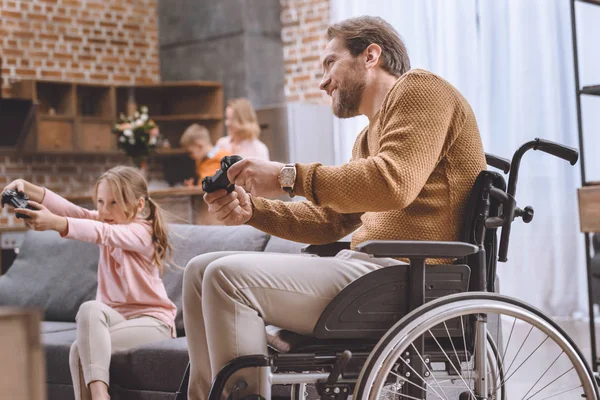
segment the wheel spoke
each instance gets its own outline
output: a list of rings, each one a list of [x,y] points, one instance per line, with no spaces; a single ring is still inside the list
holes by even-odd
[[[528,333],[518,350],[513,359],[511,363],[508,367],[506,372],[507,374],[509,373],[512,366],[516,360],[521,351],[529,337],[533,329],[533,327],[532,325]]]
[[[442,399],[444,398],[426,381],[424,377],[420,376],[414,368],[402,358],[401,359],[406,366],[426,385],[432,388],[432,389],[436,395]],[[406,379],[406,378],[394,373],[391,373],[401,378],[402,379]],[[446,400],[448,400],[448,398],[446,394],[445,394],[442,389],[442,393],[443,393]],[[433,377],[434,381],[438,382],[437,381],[435,377]],[[423,388],[421,389],[425,390],[427,389]]]
[[[544,400],[552,398],[563,394],[580,388],[584,386],[580,385],[579,386],[568,389],[565,390],[547,397],[546,397],[540,400]]]
[[[570,368],[570,369],[563,373],[553,380],[539,390],[531,396],[528,398],[530,399],[532,398],[543,390],[551,384],[557,381],[569,372],[575,368],[573,367]],[[581,388],[581,385],[580,386]]]
[[[561,351],[557,357],[555,359],[532,386],[529,390],[522,398],[522,400],[526,398],[527,396],[535,387],[546,374],[558,360],[563,353],[564,355],[564,351]]]
[[[534,355],[537,351],[549,338],[547,335],[546,337],[536,348],[517,368],[514,372],[509,375],[501,384],[501,385],[505,385],[512,376],[517,372],[518,372],[521,367]]]
[[[465,385],[465,386],[469,391],[473,398],[477,398],[473,392],[468,384],[467,384],[462,376],[462,374],[458,371],[456,367],[452,361],[448,356],[433,333],[432,333],[430,329],[428,329],[429,334],[430,334],[448,361],[449,361],[454,370],[460,378]]]

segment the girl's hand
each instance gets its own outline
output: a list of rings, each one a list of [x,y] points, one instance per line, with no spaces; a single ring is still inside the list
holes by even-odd
[[[18,192],[19,193],[24,193],[25,191],[25,187],[26,181],[22,179],[16,179],[9,183],[2,191],[3,192],[7,190],[14,190]]]
[[[28,204],[37,210],[33,210],[22,208],[18,208],[14,211],[25,215],[30,218],[24,218],[24,220],[29,227],[37,231],[54,230],[62,234],[66,233],[68,225],[67,218],[56,215],[51,212],[44,206],[34,201],[28,201]]]
[[[42,187],[33,184],[25,180],[21,179],[16,179],[8,184],[3,190],[3,192],[10,189],[17,191],[19,193],[23,193],[27,195],[30,199],[38,203],[41,203],[44,197],[45,193],[45,189]]]

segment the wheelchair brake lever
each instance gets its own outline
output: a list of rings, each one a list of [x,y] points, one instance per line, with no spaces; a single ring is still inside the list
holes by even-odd
[[[326,384],[332,385],[336,383],[343,370],[348,363],[352,357],[352,353],[348,350],[345,350],[342,354],[332,370],[326,382]]]
[[[325,382],[320,381],[315,384],[316,388],[321,400],[346,400],[351,393],[350,385],[337,383],[338,380],[344,369],[352,357],[352,353],[348,350],[345,350],[337,361],[327,379]]]

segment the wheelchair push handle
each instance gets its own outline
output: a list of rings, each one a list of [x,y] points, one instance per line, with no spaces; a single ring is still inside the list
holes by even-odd
[[[503,204],[503,215],[500,217],[495,217],[488,222],[487,220],[485,225],[496,226],[500,226],[500,219],[501,221],[502,230],[498,253],[498,260],[506,263],[511,225],[515,218],[522,218],[524,222],[528,223],[533,219],[534,213],[533,208],[528,206],[523,209],[518,208],[515,199],[516,186],[518,178],[518,172],[521,159],[525,152],[531,149],[538,150],[566,160],[572,165],[576,164],[580,155],[576,149],[543,139],[537,138],[534,140],[526,143],[519,148],[512,157],[508,187],[505,194],[491,192],[489,193]]]
[[[532,148],[535,150],[539,150],[563,159],[567,161],[572,165],[574,165],[578,162],[579,154],[576,149],[543,139],[536,138],[535,141],[538,143]]]

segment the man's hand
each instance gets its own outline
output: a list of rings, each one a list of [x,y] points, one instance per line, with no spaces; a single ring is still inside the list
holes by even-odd
[[[216,216],[217,219],[227,225],[242,225],[249,221],[253,213],[250,197],[243,188],[236,186],[234,190],[228,194],[224,189],[209,193],[204,193],[204,199],[208,206],[208,211]]]
[[[277,197],[286,194],[279,182],[279,176],[284,164],[265,160],[251,158],[247,158],[237,162],[228,169],[228,177],[229,181],[244,188],[254,196],[265,197]]]
[[[14,211],[25,215],[29,217],[24,219],[24,220],[29,227],[37,231],[54,230],[62,234],[66,234],[68,226],[67,218],[56,215],[51,212],[44,206],[34,201],[28,201],[29,206],[30,205],[38,210],[33,210],[22,208],[15,209]]]

